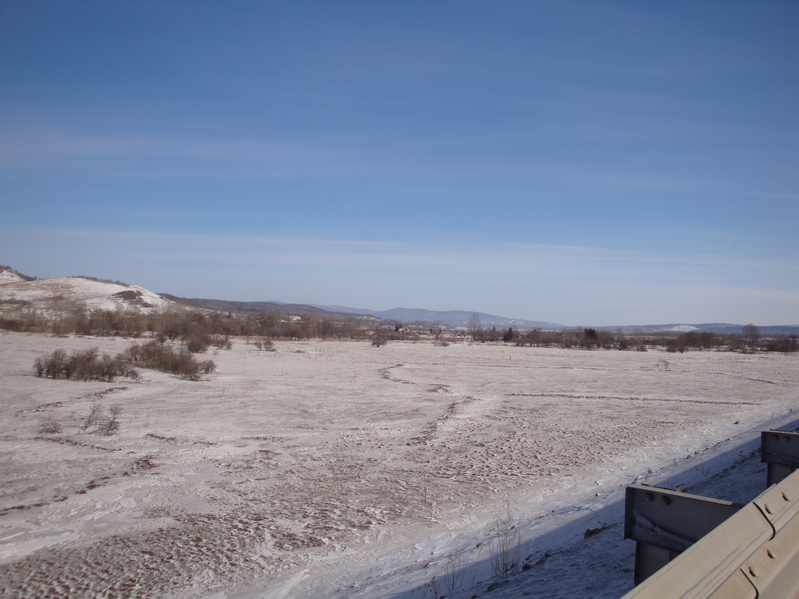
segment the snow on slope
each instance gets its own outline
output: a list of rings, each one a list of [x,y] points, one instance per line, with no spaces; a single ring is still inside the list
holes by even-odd
[[[0,284],[18,282],[22,282],[26,280],[15,272],[11,270],[7,269],[2,269],[0,272]]]
[[[163,310],[175,304],[171,301],[138,286],[106,282],[80,277],[66,277],[32,280],[33,281],[15,280],[5,282],[9,274],[14,275],[11,271],[3,271],[0,286],[0,301],[23,301],[38,305],[45,305],[57,299],[81,302],[92,309],[115,310],[125,308],[148,313]]]
[[[683,332],[687,333],[688,332],[698,331],[701,330],[697,327],[689,325],[677,325],[667,330],[673,332]]]

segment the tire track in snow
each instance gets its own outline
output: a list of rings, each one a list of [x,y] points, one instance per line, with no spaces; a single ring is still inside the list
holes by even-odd
[[[652,398],[621,396],[613,396],[593,395],[562,393],[512,393],[507,395],[509,397],[545,397],[575,399],[602,400],[614,400],[644,402],[668,402],[719,405],[730,405],[734,406],[749,405],[759,405],[755,402],[743,401],[732,402],[730,401],[720,401],[693,399],[663,398]]]

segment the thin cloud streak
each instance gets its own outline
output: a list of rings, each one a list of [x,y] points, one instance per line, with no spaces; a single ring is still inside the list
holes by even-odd
[[[7,171],[35,171],[41,169],[61,169],[75,173],[105,174],[112,176],[213,176],[263,178],[285,178],[295,176],[342,176],[374,171],[366,158],[340,148],[281,141],[239,138],[187,138],[178,136],[134,135],[106,135],[56,130],[9,133],[0,145],[0,166]],[[209,172],[209,165],[215,165]]]
[[[322,140],[311,143],[230,136],[183,137],[176,135],[108,135],[55,129],[9,132],[0,143],[0,169],[11,175],[43,171],[58,172],[69,178],[106,176],[131,179],[188,178],[232,180],[341,179],[347,177],[381,177],[379,187],[410,195],[437,193],[447,197],[458,195],[465,197],[500,195],[504,198],[562,195],[573,197],[579,194],[573,190],[596,190],[612,194],[643,192],[683,194],[728,192],[728,184],[719,177],[672,173],[667,177],[653,175],[639,169],[616,165],[581,167],[575,175],[576,164],[560,160],[532,164],[521,161],[483,158],[469,153],[440,158],[434,167],[422,157],[410,159],[390,146],[350,148]],[[762,193],[751,196],[796,199],[791,197]],[[442,140],[443,148],[460,145],[453,140]]]

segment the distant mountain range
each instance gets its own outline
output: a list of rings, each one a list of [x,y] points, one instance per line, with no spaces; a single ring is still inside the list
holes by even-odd
[[[0,303],[15,304],[47,305],[55,299],[82,302],[90,308],[112,309],[123,308],[151,312],[179,304],[223,312],[260,313],[277,310],[292,316],[300,316],[312,312],[338,319],[351,318],[407,324],[417,323],[466,328],[475,314],[479,317],[482,327],[501,330],[508,328],[557,330],[566,326],[550,322],[510,318],[479,312],[460,310],[438,311],[419,308],[399,308],[378,311],[369,309],[330,305],[292,304],[275,301],[248,302],[195,298],[182,298],[165,293],[157,294],[137,286],[114,281],[99,280],[89,277],[67,277],[39,279],[21,274],[8,267],[0,266]],[[600,328],[614,331],[620,328],[624,333],[693,332],[710,332],[718,334],[741,333],[744,325],[727,323],[675,324],[657,325],[626,325]],[[799,325],[758,326],[763,335],[799,335]]]
[[[277,301],[262,301],[250,302],[197,298],[183,298],[164,293],[160,295],[179,304],[192,306],[210,310],[248,314],[255,314],[268,312],[272,310],[278,310],[291,316],[301,316],[310,312],[314,312],[333,318],[344,318],[351,317],[361,320],[378,320],[373,315],[358,311],[339,311],[313,305],[286,303]]]
[[[477,314],[483,327],[528,329],[532,328],[553,329],[562,329],[563,325],[545,322],[510,318],[478,312],[460,310],[444,311],[436,311],[417,308],[413,309],[401,308],[380,311],[363,308],[356,308],[340,306],[309,304],[293,304],[274,301],[247,302],[197,298],[182,298],[166,294],[160,294],[164,297],[180,303],[217,311],[244,313],[261,313],[276,309],[291,315],[300,316],[312,311],[320,314],[338,318],[351,317],[361,320],[383,320],[393,324],[397,323],[406,324],[423,322],[432,325],[439,325],[451,327],[468,327],[472,316]]]
[[[628,325],[617,327],[596,327],[613,331],[620,329],[625,333],[633,333],[640,332],[647,333],[670,332],[709,332],[717,334],[741,334],[745,325],[729,323],[701,323],[688,325],[684,324],[646,325],[634,326]],[[763,326],[757,325],[762,335],[795,335],[799,334],[799,325],[789,325]]]
[[[404,323],[423,322],[431,324],[439,324],[454,327],[468,327],[472,318],[476,314],[480,319],[482,327],[529,329],[533,328],[552,329],[562,329],[563,325],[555,323],[510,318],[479,312],[459,310],[441,311],[436,311],[418,308],[397,308],[379,311],[361,308],[352,308],[340,306],[322,306],[315,305],[314,307],[333,312],[355,314],[368,314],[383,320]]]

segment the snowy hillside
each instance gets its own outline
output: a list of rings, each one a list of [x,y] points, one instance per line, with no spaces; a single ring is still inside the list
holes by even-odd
[[[109,310],[132,309],[147,313],[164,310],[175,303],[139,286],[107,282],[80,277],[64,277],[32,280],[27,281],[11,270],[3,270],[0,274],[0,302],[23,302],[43,307],[52,305],[53,301],[62,300],[84,303],[88,308]]]
[[[0,270],[0,284],[22,282],[27,281],[23,276],[10,269],[4,268]]]

